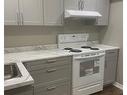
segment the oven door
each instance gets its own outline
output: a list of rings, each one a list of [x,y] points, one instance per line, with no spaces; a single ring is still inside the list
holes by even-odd
[[[104,65],[104,57],[105,59],[104,55],[102,55],[100,56],[84,58],[77,58],[79,59],[74,58],[73,67],[73,73],[72,71],[73,75],[72,73],[73,79],[72,79],[73,81],[73,87],[76,87],[84,85],[90,85],[92,82],[92,84],[97,82],[99,81],[103,81]]]

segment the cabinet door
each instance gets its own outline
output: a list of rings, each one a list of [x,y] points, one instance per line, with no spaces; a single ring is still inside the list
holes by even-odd
[[[19,0],[20,2],[21,15],[20,13],[21,21],[22,25],[42,25],[43,23],[43,0]]]
[[[33,86],[29,85],[31,86],[25,86],[13,89],[5,91],[4,94],[5,95],[33,95]]]
[[[19,22],[18,23],[19,19],[19,13],[18,4],[18,0],[4,0],[4,17],[5,25],[17,25]]]
[[[70,82],[57,82],[57,83],[53,83],[51,84],[50,83],[43,86],[42,87],[35,87],[35,89],[34,89],[34,95],[72,95],[70,94],[71,91],[70,91],[71,90],[71,87],[70,87]],[[50,85],[49,84],[50,84]]]
[[[63,19],[63,0],[44,0],[44,25],[62,25]]]
[[[83,10],[88,11],[95,11],[96,9],[96,4],[97,0],[81,0],[82,2],[81,3],[81,7],[83,7]]]
[[[103,16],[99,18],[98,19],[97,25],[108,25],[109,19],[109,9],[110,1],[108,0],[97,0],[97,11]]]
[[[79,8],[79,1],[82,1],[80,0],[64,0],[64,4],[65,8],[64,6],[65,10],[78,10]]]
[[[116,74],[116,69],[117,63],[118,59],[117,61],[118,54],[118,50],[110,50],[106,51],[105,63],[104,76],[104,84],[109,84],[115,82]]]

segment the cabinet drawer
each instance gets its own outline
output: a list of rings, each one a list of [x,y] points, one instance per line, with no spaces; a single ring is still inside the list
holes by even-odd
[[[35,84],[35,85],[40,83],[44,83],[56,80],[61,79],[65,79],[63,78],[68,79],[70,79],[71,75],[71,67],[68,65],[64,65],[66,66],[60,66],[49,68],[44,69],[30,72],[30,73],[32,76],[34,80]]]
[[[25,62],[23,63],[29,72],[30,71],[37,70],[38,69],[42,69],[46,67],[46,60],[35,60],[37,61],[33,61]]]
[[[108,57],[109,58],[113,56],[117,56],[118,54],[118,49],[114,49],[116,50],[107,50],[106,53],[106,59]]]
[[[103,90],[103,85],[101,84],[94,84],[96,85],[92,85],[88,87],[77,88],[73,89],[73,93],[76,93],[73,95],[90,95],[91,93],[95,93],[100,91]],[[97,93],[97,95],[98,95],[98,94]]]
[[[36,87],[34,91],[34,95],[71,95],[70,92],[70,82],[66,82],[60,83],[61,82],[57,83],[46,85],[42,87]]]
[[[42,60],[38,60],[34,61],[24,62],[24,64],[28,70],[29,71],[31,71],[43,69],[50,67],[63,65],[68,64],[68,65],[71,64],[72,58],[73,57],[69,56],[67,57],[61,57],[49,59]]]
[[[118,57],[118,49],[114,49],[116,50],[107,50],[106,52],[105,61],[107,62],[112,61],[116,61]]]
[[[13,89],[5,91],[4,94],[5,95],[33,95],[34,92],[33,91],[34,89],[32,85],[28,85],[30,86],[25,86]]]

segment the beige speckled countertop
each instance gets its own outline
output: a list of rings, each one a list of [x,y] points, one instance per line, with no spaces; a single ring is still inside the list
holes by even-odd
[[[102,44],[96,44],[92,46],[97,47],[104,50],[108,50],[119,49],[119,47],[115,46],[106,45]]]
[[[31,61],[32,60],[45,59],[59,57],[65,56],[69,56],[72,55],[68,52],[62,51],[64,50],[56,49],[52,49],[50,50],[45,50],[31,51],[25,52],[13,53],[9,53],[5,54],[5,59],[4,57],[5,62],[8,62],[14,60],[18,60],[22,62]]]

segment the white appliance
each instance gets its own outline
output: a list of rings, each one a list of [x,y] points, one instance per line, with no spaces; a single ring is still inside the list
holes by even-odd
[[[65,15],[64,13],[65,16],[63,17],[68,18],[93,18],[91,19],[95,18],[95,19],[102,16],[99,12],[95,11],[89,11],[75,10],[65,10]]]
[[[93,47],[88,46],[87,41],[87,40],[89,36],[88,34],[60,34],[58,37],[58,47],[66,52],[71,53],[73,56],[72,73],[72,95],[87,95],[103,90],[103,80],[104,70],[105,52],[99,48]]]

